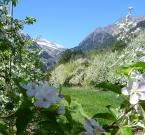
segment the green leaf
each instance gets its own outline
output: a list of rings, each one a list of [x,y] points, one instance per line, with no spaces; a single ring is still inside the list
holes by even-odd
[[[17,2],[17,0],[11,0],[13,5],[16,6]]]
[[[107,108],[117,121],[119,114],[119,112],[117,110],[110,105],[109,105],[105,107],[107,107]]]
[[[117,135],[118,130],[119,132],[119,127],[117,127],[113,128],[113,130],[111,131],[111,135]]]
[[[6,104],[5,109],[8,110],[13,110],[14,106],[13,103],[10,102]]]
[[[47,110],[51,111],[55,111],[58,107],[58,105],[54,104],[50,106]]]
[[[26,17],[25,19],[25,23],[28,24],[34,24],[32,23],[36,22],[36,19],[32,17]]]
[[[73,120],[70,112],[70,109],[69,111],[67,107],[66,110],[65,115],[67,119],[69,122],[70,124]]]
[[[133,135],[131,129],[132,128],[127,127],[123,127],[119,129],[117,133],[117,135]]]
[[[130,103],[129,102],[128,97],[123,98],[126,99],[121,103],[120,108],[121,109],[122,109],[126,107],[129,107]]]
[[[25,130],[28,124],[31,120],[33,116],[33,112],[31,111],[30,106],[31,108],[33,104],[31,103],[32,102],[27,99],[29,98],[25,98],[25,100],[21,105],[19,109],[17,110],[16,115],[16,121],[17,135],[21,135]]]
[[[15,86],[16,84],[19,89],[21,94],[22,93],[24,96],[28,96],[26,94],[26,90],[23,88],[21,87],[23,86],[19,85],[27,82],[23,79],[19,77],[15,78],[13,78],[13,80],[15,84]]]
[[[103,88],[103,90],[109,90],[118,94],[121,94],[121,86],[117,85],[118,84],[114,84],[107,82],[103,82],[101,83],[96,85],[96,87]]]
[[[128,76],[130,72],[134,69],[133,67],[123,66],[125,67],[120,67],[116,69],[116,72],[119,74],[123,74],[127,76]]]
[[[16,121],[17,135],[21,135],[25,130],[28,124],[31,120],[33,115],[32,110],[31,112],[30,108],[26,107],[21,107],[21,109],[20,107],[16,113]]]
[[[92,117],[95,118],[100,118],[110,120],[115,120],[114,116],[112,114],[108,113],[100,113],[96,114]]]
[[[145,110],[144,106],[145,106],[144,104],[141,104],[140,107],[141,112],[144,119],[145,119]]]
[[[136,63],[131,65],[127,65],[122,67],[117,68],[116,72],[120,74],[124,74],[124,75],[128,76],[132,70],[144,70],[145,68],[145,62],[138,62]]]
[[[69,106],[71,103],[71,97],[68,95],[64,95],[64,99],[68,102]]]
[[[141,70],[145,69],[145,62],[138,62],[134,64],[130,67],[135,67],[133,68],[137,70]]]
[[[145,111],[145,102],[141,102],[140,104],[143,110]]]
[[[127,127],[124,127],[123,129],[124,135],[132,135],[132,133],[131,128]]]
[[[7,128],[4,124],[0,123],[0,135],[9,135],[8,130],[7,132]]]

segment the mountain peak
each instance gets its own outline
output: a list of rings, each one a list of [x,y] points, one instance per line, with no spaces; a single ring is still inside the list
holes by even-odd
[[[115,41],[116,39],[117,34],[118,36],[118,24],[125,22],[126,18],[127,17],[122,17],[116,21],[114,22],[116,23],[113,23],[107,26],[100,28],[95,29],[95,31],[94,31],[87,36],[77,47],[74,48],[76,49],[80,49],[84,51],[87,51],[95,48],[98,49],[107,49],[111,47]],[[131,19],[132,21],[137,23],[138,25],[141,22],[145,22],[145,16],[131,16]]]
[[[47,40],[47,39],[42,38],[37,40],[36,39],[37,44],[44,46],[52,47],[52,48],[56,49],[60,48],[64,49],[65,48],[61,45]]]

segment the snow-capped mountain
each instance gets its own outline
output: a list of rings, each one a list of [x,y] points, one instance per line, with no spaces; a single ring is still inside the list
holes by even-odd
[[[56,43],[51,42],[46,39],[39,39],[35,41],[35,47],[39,48],[41,50],[39,54],[39,56],[41,59],[43,63],[43,69],[46,70],[50,68],[50,67],[56,63],[60,55],[65,49],[63,46]]]
[[[46,39],[38,39],[40,40],[36,40],[37,46],[40,46],[38,47],[42,49],[42,52],[46,51],[50,56],[54,57],[58,55],[65,50],[63,46],[56,43],[51,42]]]
[[[46,71],[50,68],[57,62],[59,57],[62,52],[66,50],[62,45],[52,42],[51,42],[46,39],[41,38],[39,39],[32,39],[29,35],[25,33],[21,33],[21,35],[24,39],[28,39],[33,41],[33,43],[30,47],[30,49],[37,48],[41,51],[39,53],[38,55],[43,63],[43,67],[44,71]]]

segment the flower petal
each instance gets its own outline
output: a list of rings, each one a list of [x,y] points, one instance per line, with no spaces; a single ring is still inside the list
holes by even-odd
[[[145,92],[145,82],[141,82],[139,86],[139,91],[144,92]]]
[[[130,93],[131,93],[129,88],[125,87],[123,89],[122,87],[122,91],[121,89],[123,95],[130,95]]]
[[[28,94],[26,95],[30,97],[35,95],[35,90],[33,89],[29,90],[27,90],[26,94]]]
[[[37,101],[33,104],[37,107],[43,107],[43,102],[41,101]]]
[[[132,85],[132,88],[137,89],[139,86],[139,82],[135,81],[134,81]]]
[[[51,106],[51,103],[50,102],[46,102],[38,100],[39,101],[37,101],[33,104],[37,107],[39,107],[42,108],[40,107],[47,108]]]
[[[131,95],[130,98],[130,103],[134,105],[138,103],[139,99],[139,95],[135,93]]]
[[[89,122],[87,120],[84,125],[84,129],[89,133],[91,133],[89,134],[93,133],[93,129]]]
[[[141,100],[145,100],[145,93],[139,93],[140,97],[138,98]]]

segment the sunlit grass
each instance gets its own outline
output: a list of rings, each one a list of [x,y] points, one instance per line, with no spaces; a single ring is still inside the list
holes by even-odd
[[[81,103],[84,110],[91,118],[94,114],[99,113],[103,113],[108,112],[107,108],[105,107],[108,105],[110,105],[114,107],[119,107],[120,103],[121,105],[122,100],[123,99],[116,94],[112,92],[108,91],[103,91],[98,89],[92,88],[73,88],[75,87],[70,88],[64,87],[62,90],[63,93],[71,96],[72,99],[76,100],[80,103]]]

